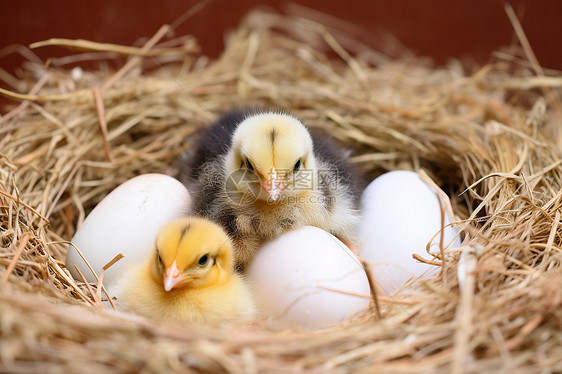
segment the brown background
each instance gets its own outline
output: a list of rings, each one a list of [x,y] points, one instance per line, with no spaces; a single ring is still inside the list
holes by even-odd
[[[481,64],[488,61],[493,51],[514,42],[513,30],[504,9],[504,1],[488,0],[428,0],[422,1],[406,0],[402,1],[384,0],[344,0],[328,1],[296,0],[292,2],[304,5],[352,22],[364,29],[362,39],[374,39],[377,32],[383,30],[392,33],[406,46],[419,55],[432,56],[437,63],[446,62],[450,57],[468,58]],[[72,1],[68,0],[34,1],[1,0],[0,5],[0,48],[15,43],[27,45],[32,42],[53,37],[77,38],[131,45],[143,37],[151,37],[161,25],[172,22],[200,0],[176,0],[158,1],[140,0],[118,1]],[[556,0],[521,1],[509,0],[521,19],[525,31],[541,65],[562,70],[562,1]],[[192,34],[196,36],[203,48],[203,52],[215,56],[220,53],[225,30],[234,28],[248,11],[260,3],[279,10],[285,9],[285,2],[245,0],[238,1],[214,0],[196,15],[177,29],[178,34]],[[15,54],[5,55],[0,50],[0,67],[11,72],[16,71],[23,58]],[[44,48],[36,51],[41,58],[69,54],[65,50],[58,48]]]

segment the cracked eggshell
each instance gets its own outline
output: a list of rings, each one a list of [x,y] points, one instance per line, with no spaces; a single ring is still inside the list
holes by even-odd
[[[104,266],[120,253],[126,256],[104,272],[104,285],[108,286],[117,281],[129,265],[144,261],[152,251],[157,233],[162,226],[171,220],[185,215],[190,211],[191,199],[190,194],[183,184],[174,178],[163,174],[145,174],[133,178],[123,183],[106,196],[88,215],[73,237],[72,242],[81,252],[98,275]],[[66,266],[75,279],[82,280],[75,268],[75,264],[90,283],[97,281],[74,247],[70,245],[67,252]]]
[[[355,255],[339,240],[328,232],[316,227],[308,226],[284,233],[278,238],[265,244],[259,251],[248,269],[247,275],[257,300],[264,314],[276,320],[312,328],[327,327],[343,320],[368,307],[370,291],[365,272]],[[344,294],[348,292],[356,295]]]
[[[410,171],[393,171],[384,174],[372,181],[363,192],[361,202],[362,221],[359,232],[359,252],[361,257],[370,264],[370,269],[378,285],[387,293],[391,293],[407,282],[410,278],[435,273],[438,268],[418,261],[411,257],[415,252],[424,258],[431,259],[426,250],[427,245],[431,240],[430,252],[439,252],[439,234],[431,241],[441,228],[441,208],[435,191],[421,179],[418,174]],[[449,226],[444,229],[444,247],[448,249],[460,247],[461,243],[457,228]],[[445,226],[451,222],[449,215],[445,211]]]

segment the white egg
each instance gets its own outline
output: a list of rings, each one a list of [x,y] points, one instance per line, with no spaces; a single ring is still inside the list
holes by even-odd
[[[412,258],[413,253],[418,254],[427,259],[433,259],[426,251],[427,245],[431,240],[430,252],[439,253],[440,234],[431,241],[441,228],[441,208],[435,191],[421,179],[418,174],[410,171],[394,171],[383,174],[370,183],[363,193],[361,201],[362,220],[359,232],[359,252],[362,258],[370,264],[370,268],[377,283],[388,294],[398,289],[412,277],[425,276],[435,272],[436,267],[418,261]],[[444,247],[448,249],[461,247],[457,228],[449,226],[444,229]],[[445,213],[445,226],[451,222],[449,215]]]
[[[319,228],[307,226],[293,231],[286,232],[278,238],[265,244],[259,251],[248,269],[248,279],[265,314],[278,320],[315,328],[328,326],[340,321],[368,307],[370,291],[367,278],[363,268],[354,254],[339,240],[329,233]]]
[[[162,226],[173,219],[186,215],[189,211],[191,203],[190,194],[183,184],[172,177],[161,174],[145,174],[133,178],[120,185],[105,197],[88,215],[73,237],[72,242],[81,252],[98,275],[104,266],[121,252],[125,257],[113,265],[104,272],[104,285],[108,286],[117,281],[129,265],[144,261],[152,251],[157,233]],[[76,265],[89,282],[95,282],[95,278],[72,244],[67,251],[66,266],[76,280],[81,280],[74,266]]]

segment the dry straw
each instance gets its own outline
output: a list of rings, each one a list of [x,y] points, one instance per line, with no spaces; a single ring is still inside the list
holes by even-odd
[[[31,61],[21,66],[22,80],[3,75],[14,87],[1,93],[22,102],[0,119],[0,276],[0,363],[3,372],[178,372],[182,371],[231,372],[481,372],[500,371],[541,372],[562,371],[561,202],[562,190],[560,74],[534,65],[529,44],[496,53],[490,64],[468,73],[457,62],[436,69],[427,60],[395,52],[389,57],[357,41],[354,29],[329,18],[321,21],[254,11],[228,39],[224,53],[215,61],[199,55],[193,37],[170,38],[170,28],[164,27],[140,48],[58,40],[44,42],[87,50],[44,65]],[[325,129],[352,151],[354,162],[369,179],[387,170],[402,169],[424,170],[452,199],[452,209],[465,238],[461,249],[436,258],[423,257],[442,270],[436,279],[414,280],[395,296],[379,295],[381,318],[369,312],[328,331],[277,331],[267,322],[199,328],[165,325],[102,308],[96,286],[73,280],[64,266],[66,243],[94,205],[120,183],[140,173],[159,172],[176,175],[176,157],[190,145],[193,134],[223,110],[242,104],[273,105],[291,109],[309,125]],[[68,62],[104,60],[94,69],[69,69]]]

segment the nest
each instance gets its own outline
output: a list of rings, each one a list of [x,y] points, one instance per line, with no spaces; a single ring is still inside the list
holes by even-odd
[[[13,89],[1,92],[22,102],[0,118],[0,277],[0,367],[8,372],[177,372],[181,371],[228,372],[482,372],[516,369],[526,372],[562,371],[561,203],[562,187],[560,77],[533,64],[529,49],[510,48],[493,56],[490,64],[468,72],[458,62],[434,68],[429,60],[394,50],[391,57],[357,41],[341,23],[259,12],[251,14],[227,40],[223,55],[214,60],[200,55],[193,37],[171,37],[171,28],[166,26],[140,47],[105,45],[83,41],[54,40],[43,42],[86,50],[46,64],[24,63],[21,79],[13,79]],[[168,325],[103,308],[96,285],[73,280],[63,265],[68,242],[89,211],[118,184],[141,173],[158,172],[175,176],[177,155],[190,146],[192,135],[227,108],[248,104],[288,108],[310,126],[322,128],[351,150],[353,163],[370,178],[389,170],[406,169],[426,172],[450,197],[455,219],[465,238],[461,249],[426,260],[441,270],[434,279],[414,279],[395,295],[378,295],[380,315],[369,312],[331,329],[318,331],[276,330],[267,321],[202,327]],[[69,68],[69,63],[101,60],[95,69]]]

